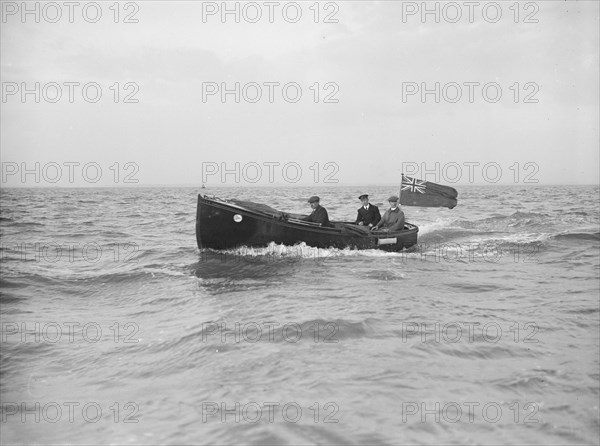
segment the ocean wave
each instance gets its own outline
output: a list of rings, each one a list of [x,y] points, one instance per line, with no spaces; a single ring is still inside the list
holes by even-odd
[[[160,350],[168,350],[172,348],[182,348],[187,342],[197,346],[198,342],[206,343],[205,348],[209,350],[217,348],[224,351],[225,347],[241,343],[290,343],[307,342],[336,344],[341,341],[372,336],[375,331],[374,325],[379,321],[375,320],[356,321],[344,319],[325,320],[320,318],[310,319],[303,321],[275,321],[267,317],[261,321],[233,322],[221,319],[204,322],[190,333],[159,347]]]
[[[426,235],[430,236],[434,235],[450,237],[459,237],[477,233],[512,232],[520,232],[524,230],[533,231],[551,228],[558,224],[575,224],[579,226],[583,223],[593,223],[596,227],[598,222],[582,220],[580,217],[581,213],[577,213],[578,218],[572,221],[564,218],[558,219],[550,214],[538,212],[524,212],[518,211],[509,215],[497,214],[490,217],[472,220],[468,219],[440,219],[432,222],[419,225],[419,235]]]
[[[460,227],[468,229],[490,230],[494,230],[521,227],[532,226],[543,224],[548,224],[552,222],[550,214],[542,213],[517,211],[509,215],[498,214],[493,216],[477,220],[456,220],[451,224],[455,227]]]
[[[16,289],[25,288],[27,285],[21,282],[17,282],[9,280],[2,278],[0,278],[0,289],[4,290],[5,289]]]
[[[24,222],[20,221],[15,223],[12,219],[10,220],[14,222],[12,224],[5,226],[8,228],[25,228],[33,226],[35,227],[39,227],[46,226],[42,223],[36,222]]]
[[[444,341],[438,343],[432,342],[426,343],[420,342],[417,346],[418,349],[426,351],[430,353],[434,351],[438,354],[445,355],[450,357],[468,360],[497,360],[503,358],[531,358],[532,354],[531,349],[523,347],[516,349],[514,344],[501,345],[497,344],[492,344],[488,341],[474,337],[473,341],[462,340],[454,344],[449,344]]]
[[[97,269],[87,265],[78,269],[67,267],[60,268],[44,265],[37,268],[33,269],[25,273],[20,273],[18,278],[26,287],[28,283],[42,285],[47,287],[65,285],[69,283],[73,283],[81,287],[97,284],[123,285],[128,283],[145,282],[152,278],[186,276],[182,268],[162,265],[154,268],[141,265],[135,265],[124,267],[115,266],[110,270],[106,268],[102,269]],[[29,262],[36,266],[40,262]],[[74,287],[73,292],[77,292]]]
[[[573,232],[569,233],[563,233],[554,235],[552,238],[558,240],[564,240],[568,241],[572,240],[579,241],[577,240],[588,241],[600,241],[600,232],[595,232],[591,233],[585,232]]]

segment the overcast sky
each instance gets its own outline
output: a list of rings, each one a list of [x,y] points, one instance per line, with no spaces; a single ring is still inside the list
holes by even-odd
[[[221,16],[222,3],[157,1],[120,3],[118,18],[112,2],[100,2],[100,9],[84,1],[71,10],[62,3],[27,2],[33,12],[23,16],[22,2],[2,2],[1,59],[2,92],[1,123],[2,186],[89,186],[175,184],[222,186],[317,184],[341,185],[398,184],[401,172],[447,184],[536,184],[597,184],[599,175],[599,1],[555,1],[480,3],[472,9],[464,2],[426,2],[433,12],[422,17],[421,2],[363,2],[355,1],[280,3],[227,2],[229,9],[239,8],[239,24],[234,13]],[[221,97],[221,88],[233,90],[240,84],[239,104],[234,93]],[[24,87],[34,92],[38,81],[39,97],[32,93],[22,96]],[[237,163],[239,174],[221,175],[223,167],[235,172]],[[35,172],[37,163],[40,172],[21,176],[23,167]],[[432,92],[422,97],[423,86]],[[57,83],[63,95],[57,100]],[[102,96],[94,103],[99,86]]]

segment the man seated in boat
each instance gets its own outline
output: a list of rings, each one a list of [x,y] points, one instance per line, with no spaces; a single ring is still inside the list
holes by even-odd
[[[359,200],[362,202],[362,206],[358,209],[358,213],[357,218],[355,224],[362,226],[367,226],[371,228],[375,225],[381,220],[381,216],[378,207],[369,203],[369,198],[367,194],[362,194],[364,195],[359,196]]]
[[[373,232],[374,231],[381,230],[381,231],[390,232],[399,231],[404,228],[405,221],[405,217],[398,204],[399,198],[396,196],[392,196],[387,199],[391,207],[385,213],[380,222],[371,228]]]
[[[308,199],[308,203],[310,203],[312,209],[312,213],[307,216],[302,218],[303,221],[319,223],[324,227],[330,227],[331,225],[329,220],[327,211],[324,207],[320,205],[320,198],[317,196],[313,196]]]

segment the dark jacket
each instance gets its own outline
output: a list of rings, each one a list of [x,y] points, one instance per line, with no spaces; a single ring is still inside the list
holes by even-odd
[[[358,213],[357,218],[355,224],[357,224],[362,221],[365,226],[370,224],[375,225],[381,220],[380,212],[377,206],[370,204],[367,211],[362,206],[358,209]]]
[[[402,212],[398,206],[393,212],[391,209],[387,210],[379,223],[378,222],[377,228],[382,228],[391,232],[394,231],[401,231],[404,227],[405,221],[405,217],[403,211]]]
[[[307,216],[302,218],[303,221],[318,223],[322,226],[327,227],[331,226],[328,216],[328,214],[325,208],[319,205],[311,214]]]

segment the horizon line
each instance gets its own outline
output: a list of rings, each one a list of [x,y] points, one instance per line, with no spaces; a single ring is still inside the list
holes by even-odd
[[[91,189],[124,188],[134,189],[141,188],[173,187],[190,188],[197,188],[202,189],[202,184],[176,183],[152,183],[148,184],[138,184],[94,185],[47,185],[43,186],[35,185],[0,185],[0,189]],[[400,184],[394,183],[385,183],[339,184],[327,183],[320,185],[290,184],[288,183],[280,184],[275,183],[266,185],[261,184],[205,186],[205,189],[230,188],[259,188],[278,187],[301,188],[310,188],[361,187],[400,187]],[[483,186],[522,187],[563,186],[600,186],[600,183],[494,183],[462,183],[454,184],[443,183],[443,185],[453,187],[479,187]]]

